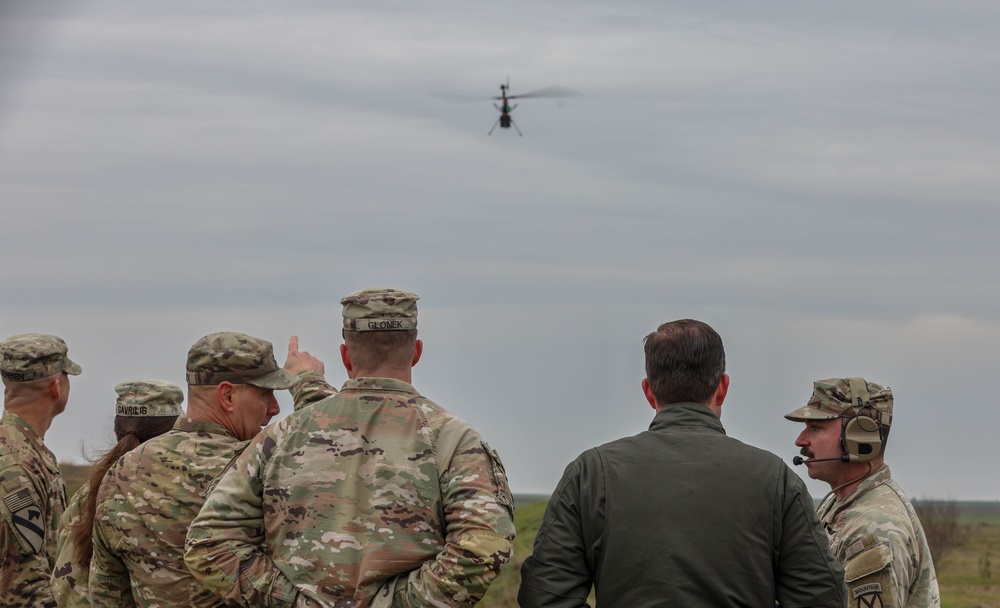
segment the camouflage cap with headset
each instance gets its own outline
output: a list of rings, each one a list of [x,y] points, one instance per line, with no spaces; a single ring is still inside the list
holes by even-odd
[[[843,419],[842,447],[850,462],[870,462],[880,454],[886,431],[892,425],[893,411],[893,393],[889,387],[867,381],[860,377],[849,377],[814,381],[812,394],[807,404],[786,415],[786,419],[799,422],[838,419]]]

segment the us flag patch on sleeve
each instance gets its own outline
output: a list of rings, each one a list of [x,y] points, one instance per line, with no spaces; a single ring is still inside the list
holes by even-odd
[[[35,553],[40,552],[44,544],[44,524],[42,520],[42,512],[28,488],[23,488],[4,497],[3,501],[11,515],[11,522],[16,534],[26,547],[31,549]]]

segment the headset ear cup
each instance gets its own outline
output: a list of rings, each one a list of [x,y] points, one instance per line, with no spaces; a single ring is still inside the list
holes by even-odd
[[[844,453],[848,455],[851,462],[867,463],[875,459],[881,452],[882,441],[879,422],[869,416],[857,415],[845,421],[843,428],[842,443]]]

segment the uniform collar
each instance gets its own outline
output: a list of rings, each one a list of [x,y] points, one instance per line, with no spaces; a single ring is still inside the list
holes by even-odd
[[[720,419],[706,405],[687,402],[681,402],[662,407],[655,416],[649,428],[650,431],[660,430],[671,427],[704,427],[725,434],[725,431]]]
[[[188,418],[189,417],[178,417],[172,429],[189,432],[204,432],[212,434],[229,436],[238,439],[235,434],[221,424],[205,420]]]
[[[342,391],[356,390],[361,391],[381,390],[401,392],[415,394],[419,394],[414,387],[410,384],[401,380],[391,378],[361,377],[362,378],[349,379],[343,386]]]
[[[820,508],[820,519],[826,523],[830,522],[841,512],[853,506],[857,500],[872,490],[892,480],[891,473],[888,465],[884,464],[861,482],[850,494],[842,500],[838,501],[834,494],[829,503],[824,503]]]

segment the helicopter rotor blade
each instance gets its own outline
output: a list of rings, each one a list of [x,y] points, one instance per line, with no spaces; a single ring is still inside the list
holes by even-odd
[[[491,135],[492,133],[499,124],[500,123],[500,119],[499,117],[488,132],[488,135]]]
[[[441,93],[431,93],[431,96],[444,101],[455,103],[477,103],[485,100],[498,99],[498,97],[486,96],[474,96],[457,94]]]
[[[544,98],[573,97],[582,96],[582,93],[570,88],[564,87],[555,86],[516,95],[508,95],[507,99],[526,98]]]
[[[513,111],[519,105],[516,103],[512,105],[511,105],[508,111],[509,112]]]
[[[503,109],[498,105],[494,103],[495,104],[492,104],[496,109],[502,113],[503,113]]]

